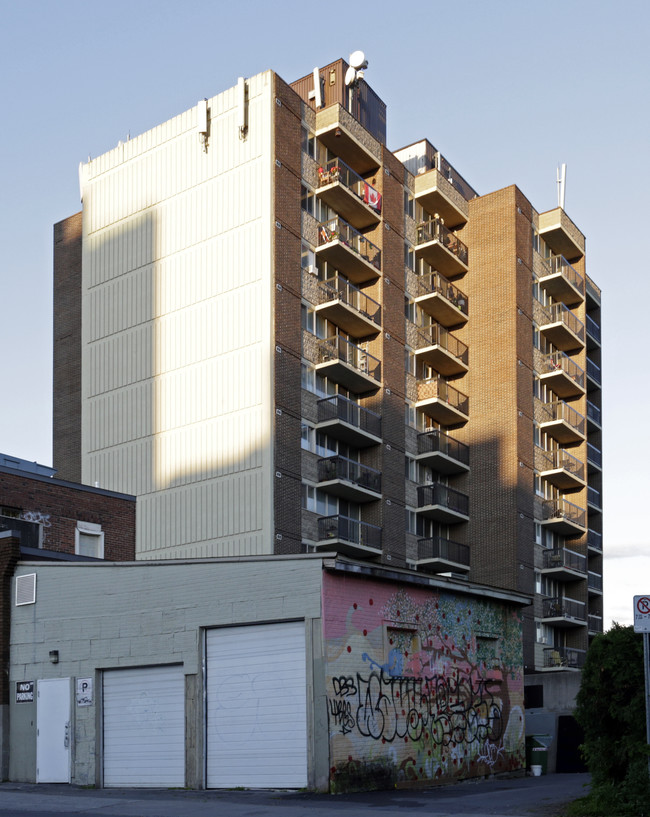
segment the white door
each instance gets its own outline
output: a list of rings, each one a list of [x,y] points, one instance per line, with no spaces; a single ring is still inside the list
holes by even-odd
[[[103,677],[103,753],[104,787],[183,787],[185,783],[185,689],[183,668],[179,666],[104,671]]]
[[[70,700],[71,696],[70,677],[60,679],[43,679],[37,681],[37,740],[36,744],[37,766],[36,780],[40,783],[69,783],[70,779],[71,705]]]
[[[207,631],[206,639],[207,705],[207,783],[208,788],[255,787],[301,788],[307,786],[307,732],[305,623],[299,622],[231,627]]]

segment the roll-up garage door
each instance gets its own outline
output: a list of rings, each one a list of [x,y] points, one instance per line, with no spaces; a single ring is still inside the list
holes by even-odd
[[[305,624],[301,622],[241,626],[209,630],[206,635],[207,701],[207,787],[212,788],[234,787],[261,788],[272,787],[299,788],[307,786],[307,738]]]
[[[181,666],[104,671],[103,675],[104,785],[108,787],[181,787],[185,786],[184,719],[184,674]]]

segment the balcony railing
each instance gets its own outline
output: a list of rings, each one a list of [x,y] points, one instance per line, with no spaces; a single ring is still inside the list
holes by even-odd
[[[342,456],[334,456],[318,460],[318,482],[326,482],[334,480],[342,480],[376,493],[381,493],[381,472],[358,462]]]
[[[588,589],[593,591],[602,592],[603,588],[603,580],[602,575],[591,571],[588,571]]]
[[[319,186],[325,186],[337,182],[343,185],[371,208],[381,212],[381,197],[377,190],[366,182],[366,181],[339,158],[333,158],[323,167],[319,168]]]
[[[335,276],[324,281],[318,281],[317,306],[335,301],[345,304],[379,326],[381,322],[381,309],[380,304],[365,293],[342,276]]]
[[[590,379],[599,386],[601,385],[601,370],[599,366],[589,358],[587,358],[587,374]]]
[[[446,248],[449,252],[456,256],[463,265],[467,267],[468,259],[468,250],[466,245],[452,232],[437,219],[431,219],[418,225],[417,232],[417,244],[425,244],[436,241]]]
[[[418,561],[433,560],[452,563],[466,566],[470,566],[470,550],[469,546],[454,541],[439,537],[418,539]]]
[[[543,618],[566,618],[581,621],[586,621],[586,608],[584,602],[579,601],[567,598],[556,597],[554,598],[545,598],[542,600]]]
[[[365,261],[373,266],[379,271],[381,270],[381,250],[362,234],[341,218],[337,217],[321,223],[318,229],[318,248],[337,241],[359,256]]]
[[[458,515],[469,516],[469,499],[468,495],[447,486],[441,483],[433,483],[426,485],[418,486],[417,490],[418,506],[420,508],[431,506],[440,506]]]
[[[544,668],[564,668],[581,669],[584,665],[587,651],[574,648],[566,647],[550,647],[544,649]]]
[[[382,199],[381,194],[339,158],[334,158],[318,170],[319,177],[318,198],[332,210],[357,229],[363,229],[376,224],[380,221]]]
[[[586,403],[587,411],[587,416],[591,421],[600,426],[601,424],[601,409],[593,403],[587,399]]]
[[[427,454],[439,453],[465,465],[469,467],[469,446],[461,442],[456,440],[441,430],[436,429],[418,434],[418,454],[422,455]]]
[[[543,359],[541,375],[546,375],[563,374],[577,385],[578,389],[584,391],[585,383],[585,374],[583,369],[574,362],[574,360],[563,352],[555,352],[544,357]],[[570,387],[565,388],[558,384],[558,390],[563,391],[571,391]]]
[[[463,315],[468,316],[468,298],[464,293],[438,272],[434,271],[430,273],[422,275],[417,275],[413,274],[409,276],[409,284],[410,294],[416,299],[425,297],[429,295],[437,294],[441,296],[458,309]],[[422,306],[427,312],[426,307]]]
[[[587,533],[587,544],[589,548],[602,552],[602,534],[596,531],[589,529]]]
[[[335,420],[348,424],[360,430],[377,438],[381,438],[381,416],[370,410],[341,395],[335,395],[319,400],[317,406],[317,415],[319,424]]]
[[[446,380],[438,375],[431,378],[418,380],[417,385],[417,398],[418,402],[434,399],[438,399],[443,401],[457,411],[465,415],[469,415],[469,397],[448,384]]]
[[[568,528],[576,526],[584,529],[586,520],[586,510],[562,498],[557,499],[551,499],[543,501],[543,521],[559,520],[567,523]]]
[[[545,334],[550,334],[551,341],[560,348],[565,348],[560,345],[562,341],[559,339],[561,334],[559,329],[553,334],[550,327],[555,324],[560,324],[563,329],[567,330],[579,340],[582,345],[585,341],[585,326],[571,310],[562,303],[555,303],[544,306],[540,302],[538,307],[540,318],[540,327],[543,332],[546,328]],[[576,346],[575,341],[571,344],[567,340],[568,348]]]
[[[559,470],[566,472],[571,475],[577,480],[584,481],[585,472],[584,463],[572,455],[565,449],[559,449],[552,451],[548,451],[540,447],[536,447],[535,454],[536,463],[540,472]]]
[[[468,358],[468,347],[460,341],[443,326],[437,323],[424,327],[418,326],[407,320],[407,342],[415,351],[419,358],[427,363],[440,374],[448,376],[462,373],[467,370]]]
[[[588,632],[591,634],[599,634],[603,632],[603,620],[602,616],[597,615],[593,614],[588,614],[587,620],[588,622]]]
[[[595,341],[600,345],[601,339],[601,333],[600,326],[594,319],[587,315],[586,318],[586,326],[587,334]]]
[[[541,417],[541,424],[545,425],[549,423],[564,423],[577,434],[583,437],[585,436],[585,417],[574,409],[564,401],[559,400],[549,403],[543,403],[542,406],[543,415],[547,415]]]
[[[380,380],[380,361],[365,350],[341,336],[336,336],[318,340],[317,347],[317,363],[320,364],[338,360],[349,365],[358,371],[378,381]]]
[[[600,469],[602,466],[602,453],[600,449],[593,445],[587,442],[587,457],[588,463],[592,464]]]
[[[585,295],[585,279],[562,255],[554,255],[549,258],[542,258],[540,281],[546,290],[555,297],[571,305],[583,300]]]
[[[331,539],[337,539],[352,544],[381,551],[381,527],[376,526],[340,515],[335,515],[318,519],[318,536],[320,541]]]
[[[600,510],[602,509],[602,503],[600,491],[588,485],[587,494],[587,500],[589,505],[593,508]]]
[[[543,552],[543,569],[555,569],[560,568],[581,573],[586,573],[586,557],[583,555],[570,550],[566,548],[557,548]]]

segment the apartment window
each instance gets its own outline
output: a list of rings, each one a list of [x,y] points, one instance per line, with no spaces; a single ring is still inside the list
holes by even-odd
[[[307,128],[302,127],[302,150],[309,156],[314,159],[316,158],[316,140],[313,134],[310,133]]]
[[[536,625],[536,639],[537,643],[553,646],[553,641],[554,633],[552,628],[546,624],[537,622]]]
[[[412,534],[416,535],[418,533],[417,524],[417,515],[416,511],[406,508],[405,513],[406,532]]]
[[[408,190],[404,190],[404,210],[405,214],[411,218],[415,218],[415,202],[413,197]]]
[[[101,525],[93,523],[78,521],[76,526],[75,535],[75,554],[102,559],[104,556],[104,533],[101,529]]]
[[[330,516],[337,515],[339,512],[337,497],[332,496],[314,486],[303,484],[302,489],[301,504],[303,509],[324,516]]]
[[[303,241],[301,249],[301,268],[315,270],[316,268],[316,263],[315,254],[309,245],[304,242]]]
[[[544,488],[542,484],[542,479],[538,474],[534,474],[534,491],[537,496],[544,497]]]
[[[301,423],[301,448],[308,451],[313,451],[315,447],[315,431],[314,427],[306,423]]]
[[[413,481],[417,481],[418,477],[418,467],[417,461],[413,458],[409,456],[405,456],[405,479]]]
[[[536,570],[534,573],[535,583],[535,594],[542,594],[542,573]]]
[[[404,248],[404,257],[405,267],[415,272],[415,255],[413,249],[409,245],[405,243]]]
[[[314,310],[303,303],[301,306],[301,328],[315,335]]]
[[[535,539],[535,543],[541,545],[543,541],[543,531],[541,523],[536,522],[534,523]]]
[[[305,185],[301,185],[301,204],[302,210],[308,213],[313,216],[314,214],[314,195]]]

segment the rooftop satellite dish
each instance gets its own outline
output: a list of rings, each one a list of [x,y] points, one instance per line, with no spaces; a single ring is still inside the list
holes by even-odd
[[[350,65],[353,69],[358,70],[364,69],[368,67],[368,64],[363,51],[357,50],[350,55],[349,62]]]
[[[354,67],[350,66],[346,72],[344,81],[346,86],[352,85],[355,81],[357,76],[357,72]]]

